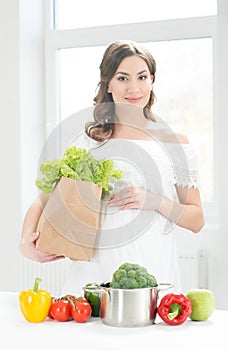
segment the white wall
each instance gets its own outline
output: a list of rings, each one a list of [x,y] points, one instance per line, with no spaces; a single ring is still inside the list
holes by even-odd
[[[214,270],[213,279],[214,288],[216,288],[217,297],[219,301],[219,305],[223,305],[228,310],[228,280],[227,276],[228,266],[228,213],[227,205],[228,191],[228,174],[227,159],[228,139],[227,135],[228,131],[228,66],[228,0],[218,0],[217,40],[214,49],[216,51],[215,78],[216,89],[215,104],[215,112],[216,118],[214,122],[215,128],[215,138],[216,142],[215,159],[218,194],[219,210],[221,220],[219,230],[213,233],[213,244],[211,251],[214,257],[213,272]]]
[[[0,222],[1,228],[0,259],[1,272],[0,285],[0,290],[15,290],[19,282],[19,276],[18,272],[19,260],[18,246],[21,217],[20,159],[21,155],[20,148],[20,113],[19,115],[20,105],[19,74],[19,34],[18,1],[12,0],[7,1],[1,1],[0,6],[0,46],[1,50],[0,61],[0,105],[1,117],[0,140],[0,150],[1,168],[0,175],[1,193],[0,212],[1,218]]]
[[[43,84],[44,68],[43,64],[42,7],[42,0],[9,0],[0,2],[0,45],[1,49],[0,62],[0,100],[1,122],[0,135],[1,169],[0,173],[1,193],[1,229],[0,262],[1,269],[0,290],[19,290],[21,286],[22,274],[22,258],[19,253],[18,244],[23,216],[28,205],[35,195],[34,179],[36,175],[36,168],[39,155],[44,139],[44,95]],[[207,248],[210,254],[209,287],[215,291],[218,307],[228,309],[228,281],[227,277],[228,263],[228,229],[227,212],[225,200],[228,196],[228,171],[225,166],[227,143],[228,117],[228,68],[221,70],[222,65],[226,67],[228,60],[228,30],[227,26],[228,10],[228,1],[218,0],[224,5],[223,9],[219,14],[221,21],[218,26],[219,41],[216,50],[220,53],[217,57],[216,68],[217,100],[215,127],[215,139],[220,140],[215,159],[221,218],[220,226],[216,229],[204,229],[200,234],[195,236],[183,231],[178,240],[178,246],[183,249]],[[27,199],[22,202],[22,198]]]
[[[36,188],[34,185],[34,181],[37,174],[37,166],[41,150],[44,140],[45,117],[44,112],[44,58],[43,19],[43,9],[42,7],[43,1],[37,0],[20,0],[20,63],[20,97],[21,141],[21,175],[22,197],[22,212],[24,213],[30,203],[37,194]]]
[[[0,0],[0,46],[1,50],[0,61],[0,109],[1,113],[0,146],[1,172],[0,170],[1,200],[0,206],[1,224],[0,263],[1,269],[0,290],[20,290],[22,278],[22,258],[18,250],[23,216],[27,206],[36,194],[34,186],[38,156],[43,142],[43,120],[44,116],[43,109],[43,63],[42,10],[42,1],[36,0],[10,0],[4,1]]]

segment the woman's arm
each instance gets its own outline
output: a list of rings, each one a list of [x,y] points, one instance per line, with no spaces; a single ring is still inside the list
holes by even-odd
[[[180,203],[173,202],[173,201],[162,196],[160,208],[157,209],[160,213],[179,226],[190,230],[195,233],[197,233],[203,228],[204,224],[204,218],[200,196],[199,190],[198,189],[179,186],[176,186],[177,192],[179,199]]]
[[[39,236],[39,232],[36,232],[36,228],[40,217],[48,199],[48,196],[41,194],[39,198],[35,199],[29,208],[25,216],[23,224],[20,245],[20,251],[23,256],[29,259],[40,262],[46,262],[58,260],[64,257],[42,252],[36,249],[36,242]]]
[[[36,198],[32,204],[30,206],[25,216],[22,229],[22,238],[25,236],[28,231],[35,232],[39,219],[46,204],[48,200],[48,196],[42,194],[37,198]]]

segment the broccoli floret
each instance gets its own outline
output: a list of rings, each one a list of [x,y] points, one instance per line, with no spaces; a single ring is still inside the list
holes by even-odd
[[[124,277],[119,280],[120,288],[123,288],[127,285],[128,281],[128,277]]]
[[[136,280],[132,278],[128,278],[126,283],[125,288],[129,289],[133,289],[138,288],[138,284]]]
[[[142,277],[139,277],[137,281],[139,288],[145,288],[143,287],[147,286],[147,280],[144,276],[140,276]]]
[[[125,277],[127,276],[127,274],[126,270],[125,270],[121,268],[119,269],[114,273],[114,277],[116,280],[120,280]]]
[[[128,276],[129,277],[133,279],[136,279],[137,274],[135,270],[129,270],[127,274]]]
[[[128,289],[145,288],[149,287],[153,287],[157,286],[157,282],[154,276],[148,273],[147,269],[144,267],[137,264],[131,263],[125,262],[127,263],[122,264],[113,274],[112,280],[109,286],[113,288]]]
[[[118,289],[122,288],[120,285],[120,283],[116,281],[113,281],[112,286],[112,288]]]
[[[157,286],[157,283],[155,277],[151,275],[149,275],[147,279],[147,283],[150,285],[156,284]]]

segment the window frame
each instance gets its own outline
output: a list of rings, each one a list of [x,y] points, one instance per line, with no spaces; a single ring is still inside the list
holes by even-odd
[[[150,42],[191,39],[208,38],[212,38],[213,54],[213,120],[217,119],[219,98],[218,87],[217,81],[218,81],[216,66],[218,63],[217,41],[217,19],[218,15],[201,17],[186,18],[136,23],[116,25],[101,26],[64,30],[58,30],[54,29],[54,20],[53,16],[54,6],[54,0],[44,1],[44,49],[45,71],[45,134],[47,138],[50,133],[60,122],[60,116],[58,104],[59,96],[59,84],[57,74],[58,60],[56,52],[61,49],[81,47],[107,45],[111,42],[120,38],[127,39],[133,39],[138,42]],[[218,183],[218,172],[214,159],[214,169],[213,173],[214,183],[214,199],[212,203],[203,202],[206,220],[206,225],[210,228],[219,227]],[[217,159],[218,155],[218,131],[215,126],[213,131],[214,143],[214,158]],[[223,3],[223,0],[218,0],[218,3]]]

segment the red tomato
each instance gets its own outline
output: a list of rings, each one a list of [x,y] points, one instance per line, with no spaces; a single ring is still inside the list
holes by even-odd
[[[75,298],[79,301],[89,303],[89,302],[85,297],[82,296]]]
[[[92,312],[92,308],[90,304],[86,301],[81,300],[81,298],[78,298],[74,300],[74,306],[73,306],[71,311],[73,319],[77,322],[83,323],[87,321],[90,317]]]
[[[68,300],[64,299],[60,298],[62,299],[58,299],[51,304],[50,311],[51,316],[56,320],[62,322],[68,321],[72,319],[71,310],[71,304]]]
[[[51,304],[52,304],[58,300],[56,297],[51,297]],[[53,319],[53,316],[51,314],[50,309],[51,311],[51,307],[50,305],[49,314],[48,312],[48,317]]]
[[[62,299],[70,300],[74,301],[76,298],[77,297],[71,294],[66,294]]]

